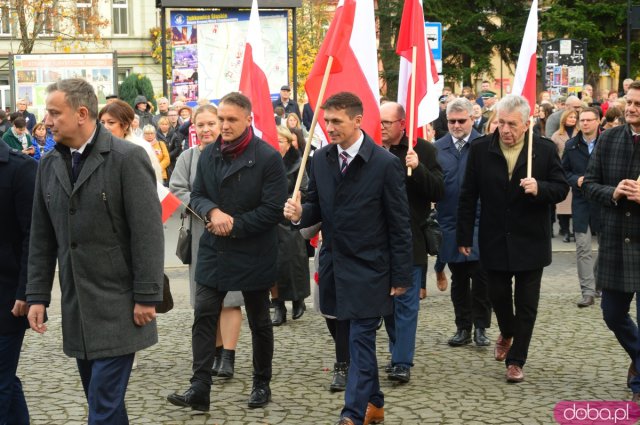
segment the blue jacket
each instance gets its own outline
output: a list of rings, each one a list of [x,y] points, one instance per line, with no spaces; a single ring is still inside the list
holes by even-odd
[[[573,194],[572,203],[573,226],[575,232],[586,233],[590,225],[592,232],[599,232],[600,211],[600,207],[596,202],[587,200],[584,196],[582,187],[578,187],[577,182],[580,176],[584,176],[591,156],[588,151],[588,147],[583,140],[582,132],[579,132],[576,136],[567,141],[565,147],[562,159],[562,164],[567,180],[570,185]]]
[[[32,143],[35,149],[33,157],[36,161],[39,161],[43,155],[54,149],[56,143],[55,142],[50,134],[46,134],[44,149],[42,155],[40,149],[40,145],[34,136],[32,139]]]
[[[479,207],[476,216],[476,220],[474,228],[472,251],[470,256],[466,257],[458,252],[458,246],[456,240],[456,228],[460,190],[463,182],[470,148],[470,144],[466,145],[460,153],[454,144],[452,136],[448,134],[435,142],[435,146],[438,152],[438,161],[444,172],[444,182],[445,188],[444,197],[436,204],[437,216],[443,235],[443,239],[439,254],[440,260],[445,263],[459,263],[479,260],[478,237]],[[469,144],[482,135],[472,128],[469,139]]]

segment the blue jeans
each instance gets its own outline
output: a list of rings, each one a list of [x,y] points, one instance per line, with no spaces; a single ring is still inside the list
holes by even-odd
[[[124,400],[134,358],[134,353],[126,355],[92,360],[77,359],[78,368],[89,408],[88,425],[128,425],[129,423]]]
[[[391,360],[393,365],[400,365],[408,367],[412,367],[415,350],[415,345],[419,308],[419,296],[421,281],[425,273],[425,267],[421,265],[413,266],[412,286],[409,287],[405,293],[394,298],[394,313],[385,317],[385,325],[389,338],[389,350],[391,354]]]
[[[24,330],[13,333],[0,335],[0,425],[29,425],[29,414],[20,379],[16,375],[17,368],[24,334]]]
[[[345,404],[340,416],[352,419],[355,425],[362,425],[368,403],[370,402],[379,408],[385,404],[383,394],[380,390],[376,352],[376,333],[379,317],[366,319],[350,319],[350,327],[349,344],[351,361],[349,368],[347,384],[345,394]]]
[[[628,293],[604,289],[602,293],[601,306],[605,323],[614,334],[620,344],[629,356],[631,361],[637,368],[640,363],[640,342],[638,328],[637,324],[632,320],[629,314],[630,304],[635,294],[637,313],[636,321],[640,321],[640,299],[637,293]],[[633,393],[640,393],[640,374],[632,379],[630,384]]]

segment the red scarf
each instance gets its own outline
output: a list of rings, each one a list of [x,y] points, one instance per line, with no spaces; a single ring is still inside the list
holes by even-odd
[[[243,133],[240,137],[233,141],[227,142],[221,141],[221,152],[223,156],[228,157],[235,159],[241,155],[246,149],[253,136],[253,133],[250,125]]]

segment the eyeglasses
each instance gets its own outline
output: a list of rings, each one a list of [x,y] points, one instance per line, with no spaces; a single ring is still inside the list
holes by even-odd
[[[457,123],[461,125],[466,123],[469,120],[465,118],[463,119],[448,119],[448,124],[453,125],[454,125]]]
[[[396,119],[398,120],[390,121],[381,121],[381,125],[386,129],[387,129],[396,122],[401,121],[401,119]]]

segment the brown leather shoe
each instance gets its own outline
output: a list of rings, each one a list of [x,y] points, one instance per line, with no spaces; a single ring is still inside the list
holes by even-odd
[[[448,286],[448,281],[446,275],[444,271],[440,271],[442,272],[436,272],[436,276],[437,280],[436,284],[438,289],[441,291],[446,291]]]
[[[384,407],[377,407],[371,403],[368,403],[364,420],[362,425],[377,424],[384,422]]]
[[[495,344],[494,353],[495,360],[500,361],[504,361],[511,346],[512,342],[512,338],[505,338],[500,334]]]
[[[353,421],[349,418],[343,417],[335,424],[338,425],[355,425]]]
[[[511,364],[507,366],[506,378],[507,382],[514,383],[518,383],[524,381],[524,374],[522,369],[519,365]]]

